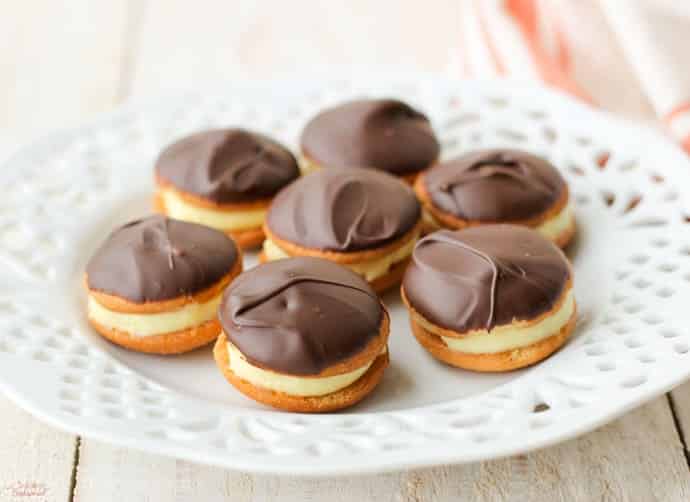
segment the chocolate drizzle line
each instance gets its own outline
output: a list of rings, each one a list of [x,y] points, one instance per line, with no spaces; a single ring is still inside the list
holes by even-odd
[[[325,284],[340,287],[349,288],[363,293],[369,296],[374,300],[379,301],[375,293],[364,288],[332,280],[328,280],[309,273],[293,274],[288,272],[281,278],[284,282],[273,287],[259,294],[243,296],[237,293],[233,296],[229,296],[229,309],[232,321],[236,326],[255,327],[271,327],[272,325],[264,321],[251,321],[240,318],[241,314],[259,305],[290,287],[303,282],[307,282]]]
[[[197,293],[211,286],[230,272],[240,256],[233,241],[222,232],[200,225],[174,220],[161,216],[153,216],[131,222],[113,231],[92,257],[86,267],[89,288],[98,291],[118,296],[133,302],[140,303],[166,300]]]
[[[557,302],[570,278],[570,265],[560,250],[532,229],[514,225],[485,225],[454,232],[441,230],[424,238],[415,247],[412,262],[404,277],[403,286],[408,302],[426,319],[442,327],[462,333],[481,328],[491,331],[493,327],[510,323],[516,320],[531,320],[552,309]]]
[[[282,239],[303,247],[344,252],[361,250],[379,247],[401,237],[415,226],[421,217],[421,209],[413,191],[402,181],[385,173],[368,169],[352,168],[346,171],[323,169],[302,178],[280,192],[271,205],[267,217],[267,224],[271,232]]]
[[[494,318],[495,302],[497,281],[499,273],[497,264],[489,255],[479,250],[460,241],[448,237],[444,231],[439,231],[427,236],[418,242],[415,246],[415,250],[419,247],[431,241],[436,242],[441,242],[452,246],[456,246],[461,248],[480,257],[490,265],[492,272],[491,286],[489,291],[490,303],[490,308],[485,327],[488,331],[493,324]],[[418,263],[432,273],[437,273],[434,269],[423,261]],[[450,274],[460,281],[466,281],[466,278],[457,274]]]
[[[156,164],[157,176],[165,183],[169,183],[179,190],[190,193],[217,203],[249,202],[273,196],[276,192],[299,176],[299,171],[296,159],[285,147],[268,137],[242,129],[220,129],[205,131],[188,136],[168,146],[161,154]]]
[[[555,168],[543,159],[519,150],[486,150],[472,153],[437,165],[424,174],[425,187],[433,204],[443,210],[463,219],[496,222],[507,222],[533,218],[548,210],[557,201],[565,187],[565,182]]]
[[[323,259],[302,257],[275,261],[259,266],[240,275],[225,292],[219,310],[220,321],[229,340],[253,364],[283,373],[299,375],[314,375],[333,365],[343,361],[363,350],[372,339],[378,335],[382,318],[386,314],[376,294],[363,279],[344,267]]]
[[[553,190],[539,179],[534,177],[531,171],[531,166],[524,161],[515,158],[507,152],[498,152],[488,158],[480,160],[471,164],[463,171],[455,172],[451,172],[437,180],[435,184],[438,189],[445,191],[449,191],[456,185],[468,183],[478,180],[488,178],[494,176],[507,176],[525,184],[531,188],[546,194],[550,194]]]
[[[160,246],[167,254],[169,268],[172,272],[175,268],[174,259],[174,254],[180,254],[180,251],[175,248],[171,242],[169,236],[169,220],[164,219],[162,223],[163,227],[162,229],[158,226],[152,226],[144,229],[142,233],[142,240],[146,248],[155,247],[159,240],[164,244]]]

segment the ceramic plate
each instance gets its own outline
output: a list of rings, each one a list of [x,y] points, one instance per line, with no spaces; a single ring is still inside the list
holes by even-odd
[[[445,463],[470,462],[519,453],[552,444],[595,428],[690,377],[690,312],[690,218],[687,190],[690,185],[690,166],[685,154],[657,133],[630,126],[548,90],[512,82],[449,81],[422,75],[372,76],[359,80],[231,83],[216,93],[193,93],[146,104],[132,105],[78,130],[55,134],[18,152],[0,168],[0,386],[13,399],[41,419],[74,433],[162,454],[253,472],[317,475],[380,471]],[[82,275],[86,260],[114,226],[150,212],[153,162],[161,147],[184,134],[206,127],[240,125],[273,135],[294,147],[303,123],[322,106],[357,96],[399,96],[427,112],[442,139],[444,157],[481,147],[506,146],[522,148],[544,156],[560,167],[571,188],[580,232],[569,253],[575,268],[575,286],[580,315],[574,337],[561,351],[535,367],[506,374],[477,374],[449,368],[432,359],[413,339],[397,291],[384,297],[392,313],[391,364],[380,387],[365,401],[346,412],[315,416],[276,412],[248,400],[227,384],[215,367],[209,347],[178,357],[159,357],[127,352],[105,342],[86,324]]]

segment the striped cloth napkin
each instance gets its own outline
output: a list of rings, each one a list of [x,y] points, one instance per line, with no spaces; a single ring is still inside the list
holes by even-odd
[[[588,92],[575,80],[573,68],[573,46],[581,48],[587,44],[573,44],[573,37],[591,35],[592,20],[582,16],[582,10],[573,9],[575,0],[461,0],[461,49],[457,66],[464,76],[480,78],[504,76],[521,79],[535,79],[556,87],[589,103],[594,104]],[[605,20],[604,27],[611,32],[609,36],[618,47],[658,117],[689,154],[690,152],[690,57],[687,52],[690,45],[690,3],[685,0],[598,0],[597,10]],[[613,75],[603,74],[597,77],[609,81]],[[589,44],[589,50],[597,50]],[[571,29],[565,30],[565,23]]]

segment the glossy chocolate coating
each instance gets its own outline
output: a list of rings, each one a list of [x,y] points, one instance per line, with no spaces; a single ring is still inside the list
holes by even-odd
[[[161,301],[197,293],[213,285],[231,271],[239,256],[234,242],[222,232],[200,225],[171,219],[161,216],[153,216],[140,220],[136,220],[114,230],[88,262],[86,270],[89,289],[117,296],[136,303]]]
[[[515,222],[536,217],[552,208],[562,195],[566,185],[558,170],[544,159],[519,150],[500,150],[496,149],[474,152],[437,165],[423,174],[423,183],[431,201],[434,206],[463,220],[490,222]]]
[[[283,373],[299,375],[312,375],[357,354],[377,335],[385,312],[376,294],[364,280],[350,270],[329,261],[317,258],[301,257],[274,261],[256,267],[241,274],[226,291],[219,309],[219,316],[223,329],[231,343],[235,345],[252,364]]]
[[[531,320],[553,309],[563,294],[571,275],[570,265],[561,250],[535,231],[525,227],[513,225],[486,225],[452,232],[444,230],[428,235],[418,243],[403,281],[404,292],[411,306],[427,320],[438,326],[462,333],[478,329],[490,329],[495,326],[509,324],[515,320]]]
[[[315,249],[347,252],[380,247],[402,236],[413,228],[419,220],[421,213],[420,206],[412,190],[402,181],[383,172],[359,168],[344,170],[323,169],[303,177],[279,193],[271,205],[266,219],[269,230],[279,238],[301,246]]]
[[[282,145],[266,136],[241,129],[220,129],[200,132],[186,137],[168,146],[160,155],[156,164],[156,172],[160,181],[173,185],[177,189],[217,203],[238,203],[252,201],[273,196],[276,192],[299,176],[298,165],[294,156]]]
[[[323,111],[314,117],[306,126],[302,134],[301,147],[304,155],[322,167],[366,167],[380,169],[396,175],[410,174],[426,168],[438,158],[440,146],[427,117],[403,102],[390,99],[368,99],[347,102]]]

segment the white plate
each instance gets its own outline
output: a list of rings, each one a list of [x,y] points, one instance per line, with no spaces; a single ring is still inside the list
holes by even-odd
[[[79,130],[57,134],[19,152],[0,169],[0,385],[9,396],[46,422],[82,435],[150,451],[252,472],[322,475],[377,471],[493,458],[546,446],[592,429],[681,382],[690,375],[689,299],[690,287],[690,225],[686,192],[690,184],[690,166],[684,154],[656,133],[628,126],[547,90],[511,82],[452,82],[425,76],[368,76],[360,81],[235,83],[216,94],[191,94],[146,105],[133,105]],[[180,357],[153,357],[123,351],[103,341],[85,324],[82,272],[89,255],[115,225],[149,212],[153,160],[162,146],[183,134],[208,126],[241,125],[272,134],[293,146],[306,118],[326,103],[361,95],[395,95],[427,110],[443,140],[445,156],[481,146],[517,146],[545,156],[561,167],[571,186],[579,225],[578,241],[569,251],[575,267],[576,293],[581,316],[574,338],[555,356],[530,369],[501,375],[484,375],[451,369],[436,362],[415,343],[396,292],[385,297],[393,318],[390,346],[392,363],[380,387],[365,401],[347,412],[317,416],[282,413],[263,408],[237,393],[216,371],[209,347]],[[603,168],[598,165],[604,153],[609,157]]]

